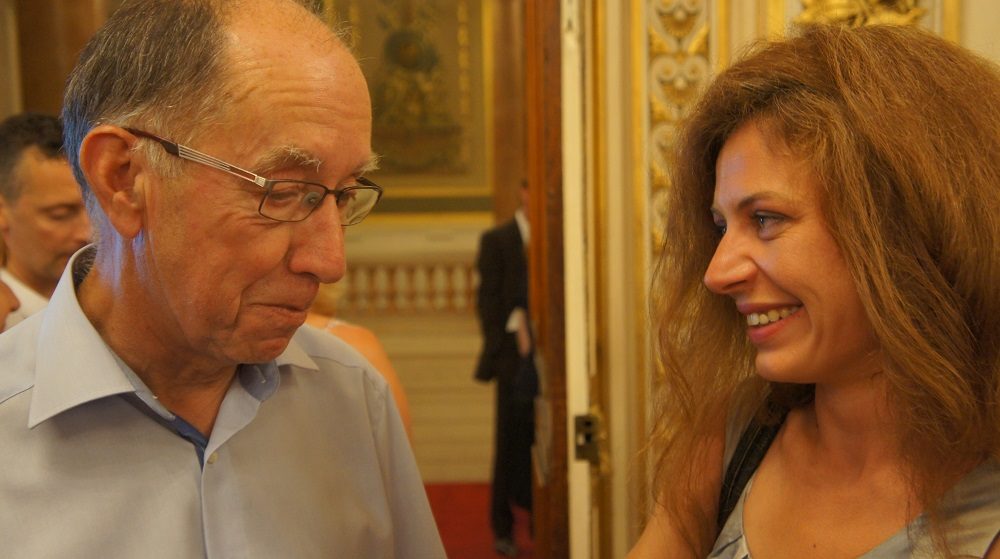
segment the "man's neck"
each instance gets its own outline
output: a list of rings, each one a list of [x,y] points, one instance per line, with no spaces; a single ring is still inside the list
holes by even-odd
[[[109,273],[107,266],[102,266],[100,254],[97,261],[76,290],[81,309],[107,344],[135,373],[166,408],[208,436],[211,432],[223,399],[236,373],[236,365],[210,361],[193,351],[183,351],[184,344],[170,342],[181,338],[169,318],[135,310],[152,308],[143,292],[130,286],[126,278],[131,276],[127,268]]]

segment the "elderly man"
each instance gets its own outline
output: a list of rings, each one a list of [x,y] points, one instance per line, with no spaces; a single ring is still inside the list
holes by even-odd
[[[44,308],[53,292],[70,256],[89,242],[91,232],[81,193],[63,151],[62,125],[56,117],[42,114],[25,113],[9,117],[0,124],[0,230],[5,246],[4,266],[0,271],[0,279],[10,287],[21,306],[5,319],[8,328]]]
[[[374,165],[370,145],[371,112],[367,87],[356,60],[320,20],[293,0],[128,0],[86,46],[68,84],[64,106],[68,153],[98,231],[96,244],[74,255],[47,308],[0,338],[0,555],[7,557],[251,557],[439,558],[445,556],[405,433],[385,382],[358,353],[324,333],[300,328],[320,283],[337,281],[344,273],[343,227],[363,219],[382,191],[362,175]]]

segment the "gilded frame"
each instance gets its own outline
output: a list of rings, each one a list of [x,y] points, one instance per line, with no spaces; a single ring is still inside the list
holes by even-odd
[[[492,157],[493,153],[491,3],[474,0],[323,0],[330,26],[343,32],[355,53],[369,82],[373,103],[373,148],[381,157],[380,170],[371,175],[375,181],[388,187],[378,213],[488,211],[492,206]]]

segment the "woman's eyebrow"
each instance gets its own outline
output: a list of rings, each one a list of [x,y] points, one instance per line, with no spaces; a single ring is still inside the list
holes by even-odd
[[[775,201],[788,202],[793,200],[791,197],[774,191],[760,191],[746,196],[740,199],[735,208],[737,211],[741,211],[759,201]],[[717,203],[713,202],[710,211],[721,215],[723,213]]]

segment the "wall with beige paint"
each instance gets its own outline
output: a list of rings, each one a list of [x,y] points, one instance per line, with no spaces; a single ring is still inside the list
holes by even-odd
[[[1000,63],[1000,3],[995,0],[964,0],[962,8],[961,27],[961,44],[980,54]]]

